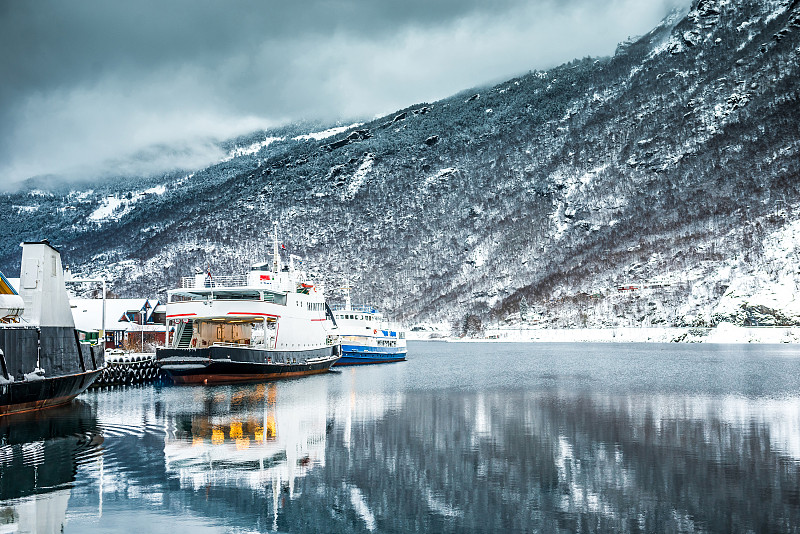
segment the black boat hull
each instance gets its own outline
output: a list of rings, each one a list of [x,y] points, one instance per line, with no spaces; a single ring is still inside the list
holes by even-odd
[[[0,378],[0,416],[24,412],[66,404],[89,387],[103,371],[104,357],[102,348],[79,342],[76,331],[70,327],[4,325],[0,330]],[[38,366],[46,372],[42,378],[26,379]]]
[[[37,410],[67,404],[84,391],[93,383],[103,370],[99,369],[30,381],[18,381],[8,384],[0,385],[0,416]]]
[[[243,382],[261,381],[303,376],[327,372],[340,356],[340,347],[335,345],[323,348],[304,351],[277,351],[239,347],[219,346],[197,349],[185,349],[163,348],[157,349],[156,356],[159,365],[176,384],[225,384]]]

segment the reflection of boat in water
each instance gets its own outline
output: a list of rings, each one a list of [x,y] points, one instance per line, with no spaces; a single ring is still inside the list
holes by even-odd
[[[74,480],[76,467],[79,457],[90,456],[99,451],[101,440],[95,414],[91,406],[79,400],[69,405],[58,407],[43,412],[12,414],[0,419],[0,496],[0,500],[15,499],[65,486]]]
[[[104,364],[102,348],[83,343],[78,340],[65,287],[60,255],[46,240],[40,243],[24,243],[23,248],[19,295],[5,277],[0,278],[0,415],[39,409],[66,403],[89,387],[102,370]]]
[[[156,350],[159,364],[176,383],[224,383],[305,375],[326,372],[340,356],[338,333],[332,313],[325,301],[322,289],[309,279],[304,271],[296,268],[293,255],[287,265],[282,264],[278,246],[276,225],[272,265],[265,263],[253,265],[249,273],[241,277],[212,277],[210,272],[183,279],[181,288],[169,291],[166,319],[175,326],[175,334],[169,347]]]
[[[340,337],[342,344],[342,357],[334,365],[339,366],[348,365],[382,363],[402,361],[406,359],[407,349],[405,331],[397,329],[387,322],[381,313],[372,306],[362,305],[352,306],[348,286],[344,307],[334,311],[334,316],[340,329]]]
[[[292,497],[295,491],[295,480],[306,475],[313,468],[324,465],[327,422],[327,391],[318,384],[293,383],[290,390],[281,390],[292,396],[278,399],[279,384],[274,383],[250,386],[246,389],[237,389],[230,396],[215,390],[204,390],[206,398],[201,403],[204,412],[176,415],[169,426],[164,448],[167,472],[177,474],[182,487],[196,488],[212,488],[247,489],[266,493],[269,486],[274,500],[273,514],[277,514],[279,493],[286,491]]]
[[[0,533],[11,533],[57,534],[64,532],[68,503],[72,492],[68,488],[53,491],[49,493],[32,495],[9,503],[0,503]]]
[[[42,412],[8,415],[0,420],[0,528],[0,532],[25,532],[48,533],[62,532],[66,518],[67,505],[71,494],[70,487],[74,482],[77,466],[85,459],[100,453],[102,438],[99,434],[96,417],[90,405],[79,401],[69,405],[58,407]]]

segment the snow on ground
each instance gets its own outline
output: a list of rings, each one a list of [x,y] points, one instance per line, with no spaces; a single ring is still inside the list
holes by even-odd
[[[39,206],[34,205],[30,206],[24,205],[14,205],[13,208],[14,209],[19,213],[30,213],[35,212],[39,210]]]
[[[343,200],[351,199],[356,195],[363,184],[366,177],[370,170],[372,169],[374,161],[374,154],[367,154],[359,167],[349,181],[347,189],[343,196]]]
[[[344,132],[348,130],[362,125],[364,123],[355,123],[348,126],[336,127],[319,132],[314,132],[297,136],[292,139],[294,140],[300,141],[307,140],[321,140]]]
[[[709,343],[800,343],[800,327],[742,327],[734,325],[730,323],[721,323],[715,328],[710,330],[707,335],[697,341]]]
[[[441,169],[436,173],[427,177],[423,182],[423,188],[428,188],[434,186],[438,184],[446,181],[453,175],[458,172],[458,168],[454,168],[445,168]]]
[[[130,212],[129,200],[123,197],[109,196],[102,199],[100,206],[89,215],[88,219],[92,221],[99,221],[113,219],[118,219],[125,215],[129,210]]]
[[[78,202],[83,201],[87,201],[95,194],[93,189],[83,191],[78,191],[74,190],[69,193],[68,197]]]
[[[114,195],[108,196],[102,199],[100,205],[88,217],[89,221],[98,222],[112,220],[118,220],[130,212],[138,201],[148,195],[163,195],[166,191],[166,185],[158,185],[142,191],[134,192],[129,193],[130,198],[126,195]]]
[[[257,153],[264,148],[277,141],[282,141],[285,137],[265,137],[265,140],[242,147],[236,147],[229,152],[228,156],[222,159],[221,162],[229,161],[237,157],[248,155],[252,155]]]
[[[445,335],[439,330],[412,331],[407,333],[408,340],[442,340],[450,342],[542,342],[553,343],[560,342],[619,343],[642,342],[665,343],[676,342],[729,344],[756,343],[776,344],[781,343],[800,343],[800,327],[741,327],[726,322],[715,328],[665,327],[576,328],[572,329],[557,329],[522,327],[489,328],[485,330],[485,338],[462,338]]]
[[[35,197],[53,197],[54,195],[55,194],[49,192],[38,189],[34,189],[29,192],[28,191],[28,196]]]
[[[713,311],[715,315],[731,317],[744,307],[760,306],[779,311],[788,318],[800,321],[800,302],[798,298],[799,284],[797,266],[800,259],[800,220],[788,224],[781,229],[767,236],[763,242],[763,252],[755,270],[746,273],[738,263],[732,266],[732,270],[729,275],[730,284],[727,290]]]
[[[166,186],[162,184],[162,185],[155,186],[144,191],[144,194],[150,194],[163,195],[166,191]]]

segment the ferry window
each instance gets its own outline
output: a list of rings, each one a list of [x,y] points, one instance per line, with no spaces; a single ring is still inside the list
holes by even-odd
[[[251,300],[256,301],[261,299],[260,293],[256,291],[237,291],[233,292],[229,291],[222,291],[215,293],[216,300]]]
[[[264,291],[264,302],[269,302],[285,306],[287,303],[287,299],[286,295],[269,292]]]

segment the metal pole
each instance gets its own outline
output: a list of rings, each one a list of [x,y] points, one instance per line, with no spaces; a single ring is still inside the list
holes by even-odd
[[[144,322],[144,310],[140,310],[141,320],[141,350],[142,354],[144,352],[143,348],[144,338],[144,328],[143,330]]]
[[[105,351],[106,345],[105,330],[106,308],[106,280],[102,278],[102,312],[101,333],[100,337],[101,341],[101,346]]]

